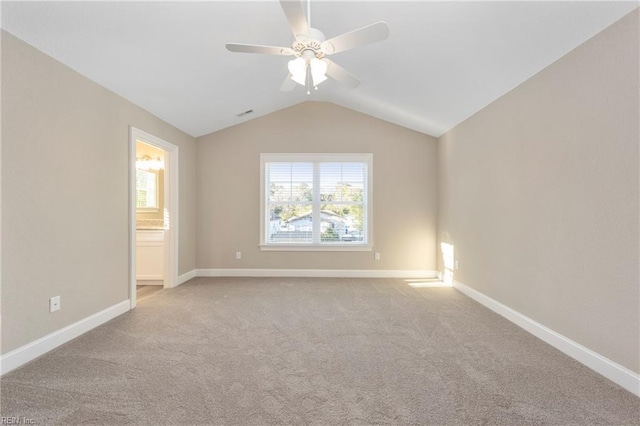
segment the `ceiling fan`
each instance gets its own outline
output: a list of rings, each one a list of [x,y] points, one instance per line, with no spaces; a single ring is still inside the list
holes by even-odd
[[[294,90],[296,83],[306,87],[309,95],[311,86],[316,89],[319,84],[326,80],[328,76],[350,88],[355,88],[360,84],[360,80],[346,70],[327,58],[327,56],[349,50],[364,45],[386,39],[389,35],[389,27],[385,22],[380,21],[364,27],[332,38],[328,40],[322,32],[310,26],[310,10],[306,16],[301,0],[279,0],[294,37],[291,48],[261,45],[228,43],[225,47],[232,52],[255,53],[272,55],[295,56],[288,64],[289,74],[279,90],[286,91]]]

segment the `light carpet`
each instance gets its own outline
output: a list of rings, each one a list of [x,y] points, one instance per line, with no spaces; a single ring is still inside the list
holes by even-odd
[[[413,288],[403,279],[233,278],[197,278],[175,289],[161,290],[140,303],[137,308],[82,336],[2,378],[1,416],[25,416],[39,425],[118,425],[122,424],[175,425],[313,424],[530,425],[633,425],[640,419],[640,402],[638,398],[451,288]]]

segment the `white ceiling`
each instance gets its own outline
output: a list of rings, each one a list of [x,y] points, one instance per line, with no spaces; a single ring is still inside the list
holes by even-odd
[[[301,85],[292,92],[280,92],[279,88],[286,75],[289,57],[231,53],[224,48],[227,42],[290,46],[291,33],[278,1],[269,0],[257,2],[2,2],[2,27],[21,39],[191,135],[197,137],[308,100],[329,101],[434,136],[439,136],[530,77],[638,6],[637,2],[456,2],[349,1],[337,2],[311,1],[312,26],[321,30],[329,38],[380,20],[388,22],[391,34],[388,40],[331,56],[333,60],[360,78],[363,82],[357,89],[346,89],[330,79],[308,97]],[[239,118],[236,114],[253,108],[254,114]]]

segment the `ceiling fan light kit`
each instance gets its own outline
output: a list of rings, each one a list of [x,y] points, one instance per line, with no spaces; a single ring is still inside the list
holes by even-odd
[[[322,60],[315,57],[309,58],[305,56],[289,61],[288,68],[292,80],[301,85],[306,86],[308,79],[307,74],[311,73],[312,83],[314,87],[327,80],[326,74],[328,67],[327,63]]]
[[[293,90],[297,84],[306,87],[308,95],[312,86],[317,90],[317,86],[330,77],[350,88],[355,88],[361,83],[357,78],[334,62],[325,57],[332,54],[346,51],[367,44],[386,39],[389,35],[389,30],[387,24],[381,21],[327,40],[321,31],[311,28],[303,7],[301,0],[280,0],[280,4],[291,28],[294,38],[291,48],[281,47],[229,43],[225,46],[231,52],[254,53],[285,56],[295,56],[296,58],[288,62],[288,68],[289,74],[279,90],[286,91]]]

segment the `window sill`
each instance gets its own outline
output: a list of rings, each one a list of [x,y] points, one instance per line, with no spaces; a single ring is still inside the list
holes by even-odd
[[[373,246],[360,244],[356,245],[341,245],[319,244],[267,244],[260,244],[259,246],[262,251],[373,251]]]

